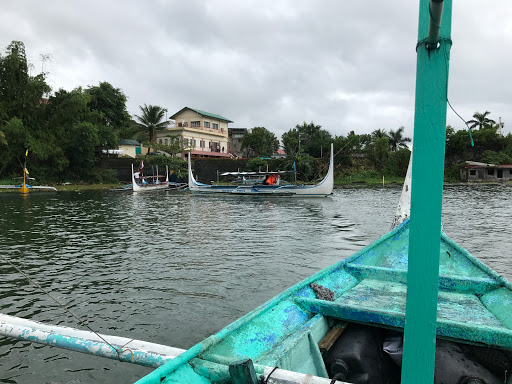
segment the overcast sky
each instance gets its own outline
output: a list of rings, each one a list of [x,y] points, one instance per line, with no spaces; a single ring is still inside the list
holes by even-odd
[[[144,103],[168,108],[169,116],[186,106],[222,115],[234,121],[231,127],[264,126],[278,136],[304,121],[319,124],[333,135],[346,135],[351,129],[358,133],[369,133],[378,128],[389,130],[403,125],[407,136],[412,137],[413,121],[418,13],[418,1],[404,0],[387,1],[299,0],[238,0],[179,1],[156,0],[134,1],[17,0],[2,2],[0,6],[0,49],[4,50],[13,39],[23,41],[34,72],[48,71],[48,81],[54,91],[92,85],[105,81],[122,90],[128,98],[128,110],[133,116]],[[512,132],[512,5],[509,0],[454,0],[449,95],[451,105],[468,121],[475,111],[491,111],[490,118],[505,120],[505,132]],[[465,126],[453,112],[448,111],[448,123],[459,130]],[[49,55],[49,60],[41,60],[42,55]]]

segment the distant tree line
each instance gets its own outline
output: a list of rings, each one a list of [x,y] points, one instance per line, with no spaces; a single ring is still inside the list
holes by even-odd
[[[0,179],[20,176],[27,148],[30,175],[46,181],[82,180],[92,182],[115,181],[112,171],[97,168],[102,149],[117,148],[119,138],[135,138],[142,142],[153,142],[156,130],[164,128],[168,122],[162,122],[163,109],[152,105],[141,107],[141,114],[136,117],[137,121],[132,120],[126,108],[127,98],[121,90],[106,82],[101,82],[98,86],[78,87],[70,91],[60,89],[50,96],[51,88],[47,83],[45,72],[32,76],[26,57],[24,44],[19,41],[14,41],[6,47],[5,55],[0,55]],[[159,147],[162,150],[176,151],[177,144],[171,141],[171,145]]]
[[[166,128],[168,123],[164,116],[167,109],[154,105],[140,106],[140,113],[132,120],[126,108],[127,98],[121,90],[104,81],[95,86],[78,87],[70,91],[60,89],[52,95],[44,73],[32,75],[26,57],[24,43],[14,40],[0,57],[0,179],[19,176],[27,148],[31,175],[46,181],[82,180],[92,182],[114,181],[113,173],[97,167],[103,149],[116,148],[120,138],[132,138],[147,145],[156,153],[175,154],[183,150],[180,140],[172,136],[166,145],[156,142],[156,132]],[[302,180],[309,181],[319,177],[326,169],[330,144],[334,143],[335,162],[338,176],[348,176],[369,171],[372,175],[405,176],[410,155],[408,144],[412,140],[404,136],[404,126],[393,130],[378,129],[369,134],[356,134],[353,130],[346,136],[333,136],[319,124],[302,122],[283,134],[281,140],[287,157],[279,165],[288,170],[295,168]],[[448,125],[446,139],[446,175],[448,179],[458,179],[459,168],[464,161],[469,160],[497,164],[512,164],[512,135],[500,135],[500,124],[491,119],[489,110],[483,113],[476,112],[469,122],[475,146],[471,146],[468,129],[456,130]],[[279,149],[279,139],[265,127],[254,127],[243,139],[242,148],[246,149],[252,158],[269,157]],[[154,161],[160,165],[166,164],[182,175],[186,172],[186,163],[178,158],[155,156]],[[266,163],[258,160],[249,164],[260,167]]]
[[[353,130],[346,136],[333,136],[318,124],[305,122],[297,125],[282,135],[281,139],[287,158],[282,164],[285,169],[292,169],[294,164],[304,180],[310,180],[321,173],[325,166],[331,143],[334,143],[335,162],[338,176],[348,176],[360,173],[376,176],[380,175],[404,177],[407,170],[410,154],[409,144],[412,140],[404,135],[404,126],[399,127],[395,130],[378,129],[369,134],[356,134]],[[475,161],[494,164],[512,164],[512,133],[504,136],[499,132],[504,123],[497,123],[489,117],[490,111],[482,113],[475,112],[472,119],[466,122],[472,131],[473,147],[467,127],[457,131],[452,126],[447,126],[446,137],[446,147],[445,176],[448,181],[460,181],[459,169],[467,161]],[[249,153],[251,157],[269,156],[277,150],[278,140],[274,134],[263,127],[258,127],[244,137],[242,147],[250,149]],[[265,163],[259,162],[260,167]]]
[[[286,159],[282,163],[283,168],[289,170],[295,167],[302,180],[309,181],[321,175],[325,170],[331,143],[334,143],[335,162],[339,174],[349,174],[357,172],[370,170],[384,174],[399,176],[404,176],[406,172],[410,153],[407,144],[411,139],[403,136],[404,127],[388,131],[381,129],[376,130],[371,134],[364,134],[358,135],[352,130],[348,136],[332,136],[329,132],[313,122],[309,123],[303,122],[283,134],[281,138],[286,155]],[[275,135],[263,127],[257,127],[243,137],[242,148],[248,148],[250,157],[265,157],[270,156],[277,151],[280,142]]]

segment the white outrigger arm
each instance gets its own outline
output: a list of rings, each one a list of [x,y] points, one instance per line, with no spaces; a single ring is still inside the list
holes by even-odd
[[[15,339],[47,345],[130,363],[156,368],[175,358],[186,350],[139,340],[122,337],[105,335],[64,326],[57,326],[3,314],[0,314],[0,335]],[[299,384],[303,383],[316,384],[331,384],[331,379],[314,376],[271,367],[256,365],[268,384]],[[344,382],[335,381],[340,384]]]

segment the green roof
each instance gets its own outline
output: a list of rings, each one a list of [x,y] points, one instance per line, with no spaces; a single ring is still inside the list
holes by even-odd
[[[130,139],[119,139],[118,141],[118,145],[131,145],[138,146],[141,144],[138,141]]]
[[[225,121],[229,123],[233,123],[234,122],[224,117],[219,115],[192,108],[188,107],[185,107],[170,117],[172,119],[174,119],[176,115],[177,115],[186,109],[189,109],[203,116],[211,117],[212,118]]]

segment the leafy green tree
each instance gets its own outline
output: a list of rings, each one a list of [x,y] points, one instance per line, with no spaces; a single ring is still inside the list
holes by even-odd
[[[470,128],[475,128],[476,126],[480,130],[487,127],[492,127],[497,123],[493,120],[487,117],[490,113],[491,112],[487,111],[483,113],[476,112],[473,116],[474,119],[468,121],[467,123],[469,124]]]
[[[243,139],[242,144],[242,149],[247,148],[253,156],[270,156],[278,150],[279,146],[279,141],[273,133],[269,131],[264,127],[254,127],[251,132],[246,134]]]
[[[396,130],[397,131],[391,130],[390,131],[388,135],[391,151],[394,152],[401,148],[407,148],[407,144],[405,143],[411,142],[411,139],[403,136],[404,129],[403,125]]]
[[[282,135],[281,138],[283,144],[284,150],[287,154],[292,152],[294,153],[298,152],[299,148],[299,130],[296,128],[290,130]]]
[[[375,146],[373,156],[374,164],[377,169],[383,169],[385,165],[390,153],[389,148],[389,137],[380,137],[375,140]]]
[[[349,167],[352,166],[351,156],[355,151],[359,143],[357,135],[353,134],[349,134],[346,138],[342,136],[337,136],[333,139],[334,147],[334,155],[335,153],[334,162],[336,164],[340,164],[345,167]]]
[[[374,142],[378,139],[386,137],[386,138],[390,138],[389,137],[385,129],[380,129],[380,128],[375,130],[371,133],[372,141]]]
[[[88,122],[80,122],[82,123],[73,124],[70,129],[70,135],[67,156],[70,161],[71,170],[79,175],[86,174],[91,171],[95,163],[95,148],[99,145],[98,128],[94,125]]]
[[[181,144],[181,142],[182,142],[180,137],[176,135],[168,135],[166,136],[168,144],[161,144],[156,142],[152,144],[152,148],[156,151],[161,151],[166,153],[171,156],[173,156],[183,151]]]
[[[126,107],[127,98],[119,88],[114,88],[109,82],[100,82],[98,86],[91,86],[84,91],[90,96],[88,104],[91,111],[96,113],[95,123],[98,127],[100,144],[104,147],[113,148],[117,146],[118,137],[125,138],[129,138],[133,135],[129,128],[131,119]]]
[[[23,42],[18,41],[14,41],[7,47],[5,56],[0,56],[0,118],[5,121],[9,120],[14,117],[22,119],[25,125],[32,125],[39,114],[37,110],[41,103],[42,96],[50,91],[50,87],[46,84],[43,73],[35,76],[30,76]]]
[[[139,131],[142,130],[145,134],[150,143],[154,143],[156,138],[156,132],[164,129],[168,126],[168,122],[164,119],[165,113],[165,109],[161,107],[154,105],[145,105],[139,107],[141,111],[141,115],[135,115]]]
[[[447,134],[446,139],[445,154],[447,166],[449,166],[452,164],[457,164],[470,159],[472,151],[469,134],[467,130],[459,130],[455,132],[452,127],[447,128]]]
[[[119,88],[114,88],[109,82],[100,82],[98,86],[90,86],[84,91],[91,96],[88,105],[91,111],[98,111],[103,119],[105,125],[118,129],[128,126],[131,118],[126,108],[127,97],[125,95]]]
[[[288,153],[284,164],[286,170],[294,170],[294,163],[295,165],[295,169],[297,173],[297,179],[304,181],[310,181],[314,176],[316,168],[316,163],[314,158],[310,155],[306,153],[302,150],[298,152],[292,152]]]
[[[487,151],[484,151],[480,160],[480,161],[484,163],[500,165],[505,164],[512,164],[512,157],[510,156],[504,152],[497,152],[489,150],[485,150]]]
[[[287,152],[290,151],[299,152],[299,146],[301,151],[319,159],[324,152],[329,152],[330,144],[333,140],[331,134],[327,131],[322,129],[320,125],[318,125],[313,122],[309,123],[303,122],[303,125],[298,125],[293,129],[282,135],[283,144]]]
[[[401,177],[405,177],[406,175],[411,153],[410,149],[404,148],[400,148],[395,152],[391,152],[386,162],[385,169],[387,174]]]
[[[269,163],[265,160],[260,158],[255,158],[248,160],[246,164],[246,170],[249,171],[258,171],[262,170],[265,171],[268,164]]]
[[[27,148],[29,148],[30,134],[28,130],[24,125],[21,119],[14,117],[5,123],[2,129],[9,144],[10,145],[4,147],[0,152],[0,175],[5,172],[6,176],[11,176],[20,175],[22,171],[23,157]]]

